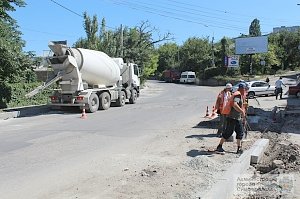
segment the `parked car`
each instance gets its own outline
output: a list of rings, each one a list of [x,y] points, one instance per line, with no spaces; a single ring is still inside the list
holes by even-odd
[[[288,93],[290,95],[294,95],[299,98],[300,98],[300,82],[297,82],[299,83],[295,86],[289,86]]]
[[[262,81],[251,81],[247,82],[243,82],[246,83],[249,89],[247,93],[249,98],[253,98],[255,96],[260,96],[264,95],[266,96],[271,95],[275,95],[275,86],[272,86],[267,83],[268,82]],[[232,87],[232,91],[235,92],[238,88],[239,83]]]

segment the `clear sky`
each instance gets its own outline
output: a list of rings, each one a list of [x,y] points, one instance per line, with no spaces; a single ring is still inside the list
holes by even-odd
[[[261,30],[264,35],[273,31],[273,27],[286,26],[300,26],[300,4],[300,0],[253,0],[249,1],[237,0],[160,0],[57,0],[24,0],[27,4],[26,7],[19,8],[10,15],[16,20],[23,34],[23,38],[26,42],[25,51],[35,51],[37,55],[43,55],[48,49],[48,42],[54,40],[67,40],[70,46],[81,37],[86,37],[83,27],[83,12],[86,11],[90,16],[97,15],[100,24],[103,16],[106,20],[107,29],[117,28],[121,25],[131,27],[137,26],[143,21],[148,21],[151,25],[159,30],[160,34],[168,32],[172,33],[176,43],[180,45],[190,37],[194,36],[199,37],[214,36],[215,41],[219,41],[223,36],[232,37],[236,37],[242,34],[247,34],[251,21],[256,18],[260,20]]]

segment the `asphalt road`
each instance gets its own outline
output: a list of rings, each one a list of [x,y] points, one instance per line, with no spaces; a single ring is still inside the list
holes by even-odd
[[[72,185],[88,176],[92,178],[90,170],[99,170],[103,179],[116,174],[116,165],[126,166],[129,162],[122,162],[123,157],[131,157],[130,154],[138,154],[141,147],[151,147],[151,142],[153,135],[176,129],[182,124],[196,125],[197,119],[204,116],[207,106],[213,106],[219,88],[204,87],[192,85],[171,84],[153,81],[148,81],[146,88],[142,90],[141,95],[136,104],[127,104],[123,107],[112,107],[105,111],[99,111],[93,114],[89,114],[87,119],[80,119],[80,113],[72,112],[54,112],[44,115],[12,119],[5,121],[0,121],[0,188],[1,198],[51,198],[59,192],[63,193],[65,188]]]

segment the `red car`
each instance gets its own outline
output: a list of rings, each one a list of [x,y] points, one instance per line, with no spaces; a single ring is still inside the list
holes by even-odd
[[[289,86],[289,90],[288,91],[289,95],[294,95],[299,98],[300,98],[300,82],[298,82],[296,86]]]

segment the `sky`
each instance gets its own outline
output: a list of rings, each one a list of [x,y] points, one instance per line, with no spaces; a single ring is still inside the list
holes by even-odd
[[[96,15],[100,24],[103,17],[105,18],[106,24],[108,30],[114,30],[122,25],[131,28],[138,26],[144,21],[148,21],[151,26],[157,30],[153,35],[153,39],[157,39],[160,35],[170,32],[176,43],[181,46],[189,37],[205,37],[214,38],[214,42],[220,41],[224,36],[232,38],[237,37],[242,34],[248,34],[251,22],[256,18],[260,21],[261,30],[262,34],[267,34],[272,32],[274,27],[287,26],[300,26],[300,4],[300,0],[253,0],[249,1],[235,0],[168,0],[64,0],[25,0],[27,5],[21,8],[17,7],[16,11],[9,13],[17,22],[19,26],[19,30],[23,33],[22,38],[26,43],[23,51],[33,51],[39,56],[43,55],[47,56],[49,50],[48,45],[49,41],[67,40],[68,45],[71,46],[80,38],[85,38],[86,36],[83,26],[83,14],[85,10],[90,17]]]

